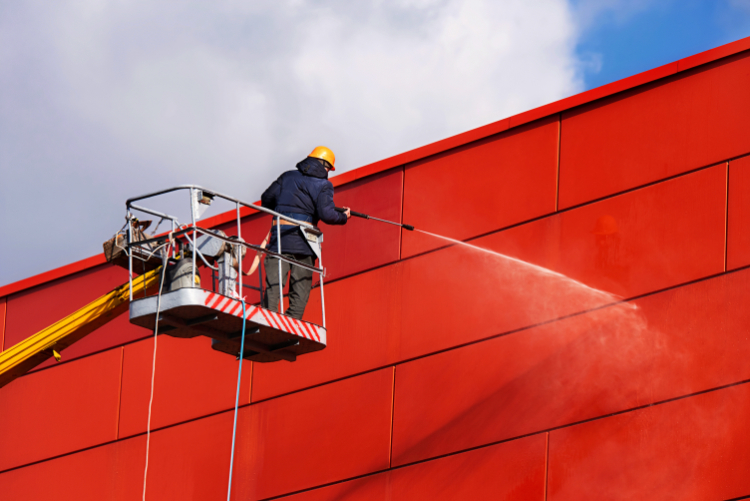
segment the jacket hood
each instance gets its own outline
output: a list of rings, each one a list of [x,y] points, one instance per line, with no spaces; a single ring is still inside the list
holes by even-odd
[[[296,165],[297,169],[305,175],[317,178],[326,179],[328,178],[328,172],[324,166],[325,162],[317,158],[307,157]]]

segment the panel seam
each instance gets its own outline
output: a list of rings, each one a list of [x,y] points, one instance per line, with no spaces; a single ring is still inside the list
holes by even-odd
[[[544,495],[543,500],[547,501],[548,497],[549,470],[549,456],[550,434],[549,430],[546,434],[546,441],[545,464],[544,487]]]
[[[561,140],[562,118],[562,112],[558,116],[558,133],[557,156],[556,184],[555,197],[555,212],[558,212],[559,208],[559,191],[560,180],[561,158]]]
[[[573,210],[606,200],[612,198],[656,185],[712,168],[714,168],[726,163],[748,155],[748,152],[737,157],[721,160],[705,165],[656,180],[615,192],[597,198],[593,198],[562,209],[558,212],[565,212]]]
[[[119,427],[121,415],[122,401],[122,388],[123,384],[124,362],[124,346],[120,347],[121,351],[120,364],[120,369],[118,389],[118,405],[117,409],[116,422],[115,439],[118,440],[120,439],[119,432]]]
[[[729,192],[729,160],[726,163],[726,175],[725,198],[725,229],[724,252],[724,272],[727,272],[728,258],[728,214]]]
[[[404,219],[405,187],[406,165],[401,165],[402,177],[401,196],[400,219],[400,223],[404,224]],[[404,228],[402,227],[399,232],[399,250],[398,261],[401,261],[403,253],[402,251],[403,243]]]
[[[252,404],[253,402],[252,396],[254,385],[255,370],[254,369],[254,362],[251,361],[250,364],[250,379],[249,384],[250,382],[250,387],[248,399],[248,405]]]
[[[396,371],[396,365],[393,365],[392,380],[392,396],[391,409],[390,432],[389,457],[389,469],[392,468],[393,448],[394,423],[395,409],[395,393]]]

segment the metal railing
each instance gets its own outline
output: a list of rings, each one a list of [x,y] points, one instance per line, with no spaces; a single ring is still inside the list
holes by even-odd
[[[324,295],[324,282],[325,270],[322,264],[322,249],[318,256],[318,266],[312,266],[283,255],[281,243],[281,219],[306,229],[310,233],[322,237],[322,232],[309,222],[301,221],[261,206],[255,205],[224,194],[195,185],[181,185],[175,187],[127,199],[126,204],[128,265],[131,301],[133,297],[133,248],[148,249],[153,245],[159,246],[184,237],[192,249],[191,284],[195,284],[198,264],[197,257],[208,267],[212,269],[212,279],[217,268],[213,267],[199,249],[197,243],[199,235],[207,235],[225,242],[237,250],[238,270],[238,293],[242,296],[243,288],[258,289],[262,307],[264,296],[267,300],[267,294],[264,290],[263,271],[263,259],[261,259],[257,270],[259,276],[259,288],[243,284],[242,260],[243,256],[240,247],[244,247],[278,259],[279,283],[279,312],[284,313],[284,303],[282,261],[319,274],[323,328],[326,323]],[[240,213],[243,206],[254,210],[272,215],[275,219],[277,249],[273,250],[245,242],[242,238],[241,217]],[[206,198],[212,201],[217,198],[235,204],[237,231],[237,238],[226,237],[206,228],[198,227],[197,222],[200,217],[199,204],[206,205]],[[178,191],[185,191],[189,192],[191,223],[182,226],[177,217],[135,203]],[[132,212],[136,210],[171,222],[171,232],[150,238],[139,240],[134,240],[132,221],[136,219]],[[211,285],[215,288],[215,279]]]

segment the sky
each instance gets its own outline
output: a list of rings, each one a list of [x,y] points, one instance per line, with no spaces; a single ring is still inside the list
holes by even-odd
[[[328,145],[337,155],[337,174],[750,35],[750,0],[406,0],[382,1],[228,0],[202,1],[0,0],[0,286],[100,253],[102,244],[124,224],[126,198],[181,184],[195,183],[253,202],[280,173],[291,168],[317,145]]]

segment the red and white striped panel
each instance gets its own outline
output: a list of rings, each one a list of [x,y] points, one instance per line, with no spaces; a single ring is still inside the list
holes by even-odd
[[[246,304],[246,319],[260,325],[264,325],[320,343],[326,344],[326,332],[324,328],[315,324],[309,323],[256,306]],[[241,318],[242,314],[242,302],[210,291],[203,291],[205,295],[204,304],[213,309]]]

